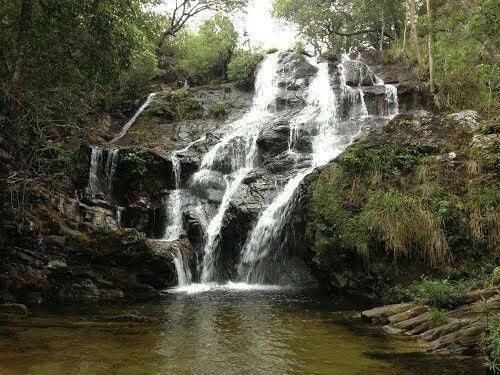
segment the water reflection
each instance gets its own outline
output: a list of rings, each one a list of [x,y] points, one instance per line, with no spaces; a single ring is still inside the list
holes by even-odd
[[[0,325],[0,374],[245,374],[440,374],[481,373],[482,369],[476,361],[451,359],[417,354],[415,343],[382,334],[381,330],[370,328],[351,318],[350,310],[360,308],[359,302],[340,298],[323,298],[319,295],[291,290],[246,290],[226,288],[213,288],[208,292],[189,294],[185,292],[168,293],[161,303],[142,304],[131,307],[102,306],[62,312],[40,311],[28,321]],[[120,314],[133,314],[149,318],[140,323],[115,318]]]

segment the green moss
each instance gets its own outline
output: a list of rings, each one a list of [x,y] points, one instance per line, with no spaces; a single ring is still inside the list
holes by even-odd
[[[500,258],[500,200],[498,188],[498,167],[494,166],[495,148],[470,148],[467,134],[462,128],[437,117],[420,119],[401,116],[385,127],[381,133],[351,146],[331,165],[325,168],[310,188],[307,233],[318,264],[325,269],[335,269],[336,274],[350,275],[359,271],[359,263],[378,280],[386,280],[389,285],[399,279],[398,270],[416,269],[424,260],[428,265],[419,272],[407,277],[406,283],[421,275],[439,274],[450,261],[455,269],[467,263],[490,264]],[[463,268],[458,278],[474,278],[473,268]]]
[[[213,116],[217,118],[221,118],[225,116],[227,113],[227,103],[223,101],[221,101],[214,103],[209,109],[209,111]]]
[[[271,47],[265,50],[266,55],[267,54],[271,54],[275,53],[279,51],[279,49],[275,47]]]

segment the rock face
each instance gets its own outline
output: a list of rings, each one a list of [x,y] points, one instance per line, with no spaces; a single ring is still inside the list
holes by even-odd
[[[449,354],[477,354],[480,350],[479,346],[480,339],[487,327],[488,315],[500,312],[500,289],[494,287],[470,292],[463,297],[462,305],[446,313],[446,322],[433,322],[429,305],[407,303],[384,306],[362,312],[361,317],[368,322],[379,325],[383,325],[386,331],[393,334],[404,334],[415,337],[425,344],[427,350],[434,353]],[[481,307],[485,303],[482,301],[487,301],[490,312],[485,312]]]
[[[145,235],[135,230],[113,230],[109,227],[102,226],[102,222],[84,222],[80,216],[60,217],[55,207],[48,205],[33,208],[32,215],[37,215],[39,221],[28,228],[21,228],[13,222],[3,221],[1,234],[2,248],[0,257],[0,302],[21,301],[28,303],[40,303],[48,301],[73,302],[115,301],[125,298],[150,298],[163,289],[177,284],[171,252],[157,252],[146,239]],[[190,244],[182,241],[177,245],[190,250]]]
[[[102,146],[108,151],[99,172],[107,178],[105,192],[91,192],[89,186],[92,152],[90,147],[81,147],[73,171],[73,185],[64,196],[40,204],[33,213],[34,229],[23,236],[31,240],[23,246],[15,246],[15,228],[5,233],[7,251],[0,255],[5,258],[4,267],[11,281],[7,287],[2,287],[6,296],[19,296],[34,300],[103,300],[150,294],[176,283],[171,252],[180,250],[189,259],[202,258],[210,221],[216,216],[231,178],[236,159],[244,157],[238,151],[246,140],[237,136],[224,151],[217,154],[209,175],[194,178],[207,152],[224,138],[234,121],[240,118],[252,108],[253,93],[242,90],[237,85],[226,84],[160,92],[119,142]],[[280,53],[278,57],[278,68],[275,74],[276,95],[270,109],[273,113],[272,120],[262,125],[256,141],[257,152],[254,169],[247,174],[229,201],[222,220],[216,257],[224,280],[234,278],[241,250],[258,217],[269,206],[298,169],[310,167],[313,137],[317,134],[316,124],[303,111],[307,104],[308,91],[318,72],[314,59],[293,53]],[[333,89],[343,101],[343,107],[339,114],[339,134],[348,137],[353,132],[367,134],[380,128],[391,114],[387,91],[375,75],[390,77],[391,84],[401,85],[404,74],[387,73],[383,64],[373,56],[362,57],[376,65],[376,71],[362,60],[346,63],[345,82],[350,88],[351,95],[345,95],[346,87],[341,79],[340,61],[330,64],[330,79]],[[297,265],[305,256],[304,240],[305,223],[301,214],[308,178],[296,198],[297,206],[283,232],[284,256],[290,258],[290,267],[301,269]],[[146,240],[161,239],[174,219],[182,223],[179,242],[158,250],[158,243]],[[21,267],[24,258],[26,278],[15,277],[13,264]],[[366,103],[366,114],[352,111],[352,102]],[[284,279],[293,273],[285,265],[276,263],[272,267],[280,267]],[[290,130],[298,116],[302,123],[293,138]],[[171,209],[172,201],[183,196],[177,213]],[[361,118],[358,129],[352,130],[351,118]],[[200,267],[191,264],[195,281]],[[105,128],[114,127],[110,121],[106,121]]]

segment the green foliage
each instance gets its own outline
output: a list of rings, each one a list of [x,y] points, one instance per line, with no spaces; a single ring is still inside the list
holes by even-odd
[[[406,147],[399,142],[393,142],[383,147],[366,147],[362,144],[348,149],[342,157],[342,162],[351,173],[381,173],[384,175],[393,175],[402,173],[416,166],[419,158],[426,155],[431,151],[435,151],[437,147],[433,146]]]
[[[438,308],[432,307],[429,312],[431,325],[434,327],[438,327],[448,323],[449,320],[445,310]]]
[[[419,251],[422,258],[427,260],[432,265],[440,264],[450,259],[449,247],[444,233],[439,222],[430,210],[426,208],[420,200],[399,191],[391,190],[387,191],[376,191],[369,198],[366,205],[358,218],[360,228],[368,228],[365,230],[366,242],[360,250],[367,253],[370,240],[384,244],[386,251],[392,253],[395,260],[403,256],[411,257],[411,251],[415,252]]]
[[[265,50],[266,55],[267,54],[271,54],[275,53],[279,51],[279,49],[275,47],[271,47]]]
[[[386,24],[386,31],[390,30],[392,38],[401,33],[403,29],[404,15],[403,2],[396,0],[343,0],[332,2],[321,0],[275,0],[273,5],[274,15],[295,25],[303,39],[314,48],[317,53],[328,49],[339,53],[341,49],[347,50],[351,47],[358,47],[364,45],[379,46],[382,23]],[[384,43],[387,43],[389,39],[384,38]],[[367,29],[366,33],[359,32]]]
[[[164,53],[171,59],[173,66],[177,69],[187,72],[189,75],[196,76],[205,81],[213,80],[217,79],[222,80],[226,78],[227,70],[228,65],[234,50],[238,42],[238,34],[229,18],[221,14],[217,14],[212,18],[202,23],[195,34],[186,29],[170,40],[164,47]]]
[[[404,287],[399,286],[392,289],[392,295],[397,298],[403,300],[416,301],[428,304],[437,308],[453,308],[456,304],[458,299],[465,290],[466,288],[466,283],[454,282],[446,279],[440,280],[434,280],[425,278],[421,280],[408,285]]]
[[[492,274],[492,280],[495,284],[500,282],[500,266],[497,266],[493,269]]]
[[[14,123],[9,125],[15,132],[15,147],[10,151],[15,162],[11,166],[11,173],[17,177],[9,182],[8,190],[18,192],[22,184],[28,189],[40,183],[57,187],[67,181],[62,177],[70,166],[65,155],[71,153],[79,138],[91,132],[100,114],[118,109],[117,105],[125,99],[132,100],[141,97],[157,69],[155,50],[162,18],[147,10],[154,0],[108,1],[78,0],[46,0],[33,2],[33,11],[30,18],[31,24],[26,52],[23,56],[23,66],[18,110],[14,117]],[[21,0],[1,2],[0,19],[0,37],[2,44],[0,51],[0,118],[8,118],[16,59],[20,56],[19,29]]]
[[[214,103],[209,109],[210,112],[214,117],[219,118],[224,117],[227,113],[227,105],[225,102],[221,101]]]
[[[490,108],[498,103],[500,83],[500,74],[498,70],[498,50],[499,46],[498,33],[500,26],[500,7],[497,0],[477,0],[470,7],[463,2],[456,1],[438,2],[433,2],[433,24],[430,26],[426,13],[425,7],[420,8],[418,28],[421,35],[426,36],[431,29],[433,33],[433,47],[435,79],[437,87],[436,99],[439,106],[448,109],[467,109],[472,108],[482,110]],[[416,61],[414,46],[407,45],[403,52],[402,39],[397,39],[392,46],[392,53],[399,56],[402,52],[411,62]],[[424,54],[424,58],[428,61],[426,38],[420,38],[420,49]],[[424,79],[428,77],[427,65],[420,67],[420,72]]]
[[[293,51],[300,54],[304,54],[306,51],[306,49],[304,43],[301,41],[296,41],[293,47]]]
[[[138,178],[142,177],[146,174],[147,170],[146,161],[139,153],[132,152],[124,154],[119,161],[124,164],[129,176],[134,176],[134,178]]]
[[[487,333],[483,346],[483,351],[485,355],[485,366],[491,371],[496,374],[500,373],[500,314],[496,313],[490,318]]]
[[[247,51],[242,50],[238,50],[233,56],[229,64],[228,69],[228,77],[229,81],[247,81],[245,82],[253,81],[255,72],[259,63],[260,63],[263,57],[261,53],[254,53]]]
[[[173,112],[173,119],[177,120],[189,119],[193,119],[200,118],[203,114],[203,108],[201,104],[195,99],[191,96],[189,90],[185,87],[172,91],[170,98],[171,104],[171,108]]]

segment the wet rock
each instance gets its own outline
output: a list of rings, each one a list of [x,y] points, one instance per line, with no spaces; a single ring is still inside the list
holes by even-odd
[[[370,70],[368,66],[358,61],[350,60],[352,61],[345,61],[343,65],[344,66],[345,82],[347,85],[355,87],[360,86],[373,86],[377,81],[374,73]]]
[[[278,119],[269,127],[264,129],[259,135],[257,142],[259,150],[260,156],[264,161],[288,150],[290,143],[290,124],[288,120],[284,119]],[[312,140],[307,130],[301,126],[298,130],[292,145],[293,149],[300,152],[310,153],[312,149]]]
[[[398,314],[407,310],[414,305],[410,303],[405,303],[403,304],[397,304],[378,307],[373,309],[364,311],[361,313],[361,317],[366,321],[375,323],[380,324],[386,324],[389,322],[388,317]]]
[[[315,76],[318,70],[315,66],[311,65],[305,56],[301,54],[295,53],[281,53],[278,61],[282,70],[282,75],[287,75],[293,80],[306,78]]]
[[[200,174],[195,175],[191,182],[190,187],[194,193],[202,198],[206,199],[212,203],[220,203],[224,194],[227,184],[223,174],[221,172],[204,170],[199,173]]]
[[[482,307],[485,296],[489,296],[488,304],[490,312],[500,312],[500,298],[497,288],[487,288],[466,293],[457,303],[462,304],[455,309],[446,313],[447,322],[437,328],[428,307],[424,305],[408,303],[383,306],[362,312],[362,318],[366,321],[381,325],[385,324],[384,329],[391,334],[397,334],[404,333],[410,336],[415,336],[424,341],[429,343],[428,350],[435,353],[458,354],[470,354],[477,353],[480,338],[487,328],[487,320]]]

